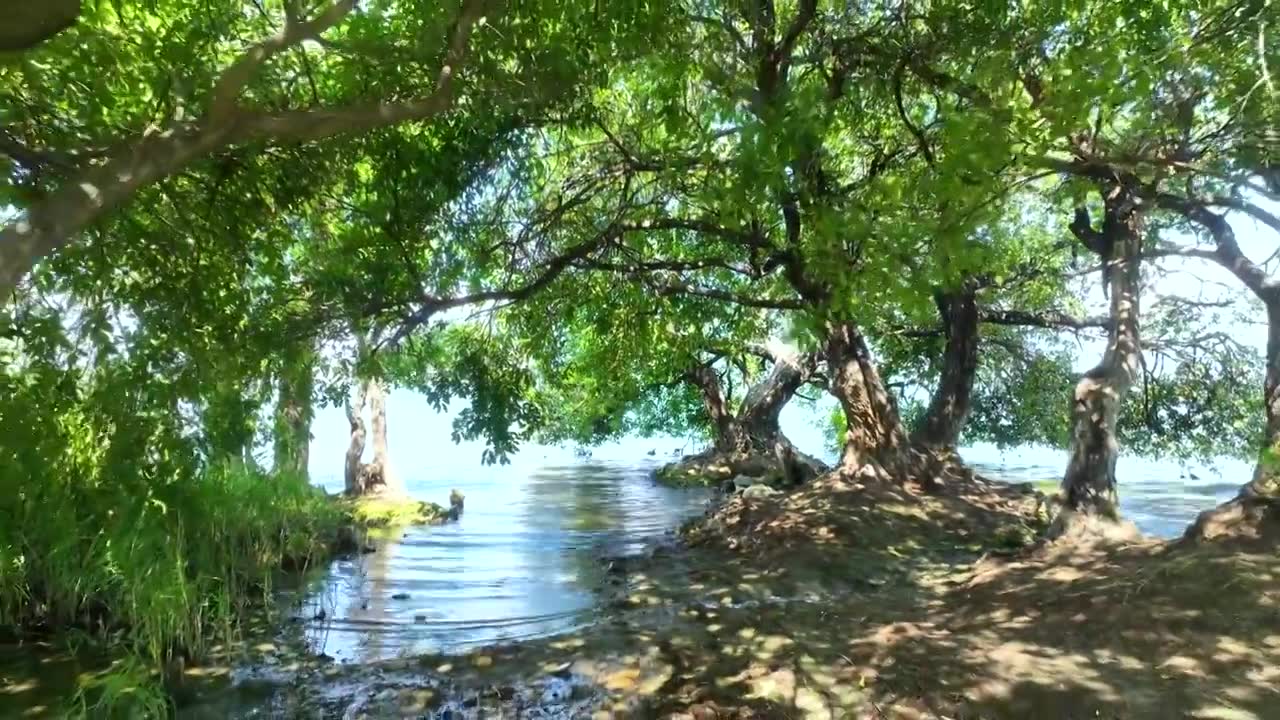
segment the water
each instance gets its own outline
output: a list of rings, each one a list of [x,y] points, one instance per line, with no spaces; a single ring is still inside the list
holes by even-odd
[[[577,460],[560,456],[495,468],[475,468],[407,480],[407,490],[415,497],[443,502],[453,487],[466,494],[466,509],[459,521],[444,526],[411,528],[381,544],[375,554],[334,562],[327,587],[303,606],[308,618],[323,609],[324,621],[310,624],[311,645],[341,661],[371,661],[408,654],[460,651],[480,645],[538,637],[579,627],[595,620],[598,592],[605,584],[606,568],[602,558],[637,554],[685,519],[706,510],[708,490],[677,490],[656,484],[650,477],[655,466],[669,458],[641,455],[641,461]]]
[[[1233,458],[1221,458],[1209,463],[1122,456],[1117,464],[1121,513],[1147,534],[1163,538],[1173,538],[1181,535],[1197,514],[1233,497],[1252,475],[1253,465]],[[1021,448],[1003,451],[990,446],[978,446],[962,451],[962,457],[979,472],[989,478],[1015,483],[1033,482],[1044,490],[1059,483],[1066,464],[1066,452],[1042,448]]]
[[[308,624],[312,646],[342,661],[363,662],[410,654],[462,651],[476,646],[555,634],[593,622],[606,579],[601,558],[642,552],[647,545],[706,508],[708,491],[671,489],[652,482],[652,469],[683,449],[677,441],[631,441],[596,450],[593,459],[577,458],[567,449],[535,448],[518,455],[511,466],[483,467],[465,454],[437,457],[428,471],[415,469],[406,486],[412,496],[443,503],[452,487],[466,493],[466,510],[459,522],[439,527],[412,528],[381,545],[375,554],[334,563],[328,584],[303,607],[307,618],[323,608],[324,620]],[[1126,457],[1120,463],[1122,511],[1147,534],[1175,538],[1198,513],[1232,496],[1252,469],[1244,462],[1225,460],[1212,466]],[[1009,451],[979,445],[962,453],[979,472],[994,479],[1049,488],[1060,479],[1065,453],[1032,447]],[[332,477],[324,484],[336,490],[341,481]]]

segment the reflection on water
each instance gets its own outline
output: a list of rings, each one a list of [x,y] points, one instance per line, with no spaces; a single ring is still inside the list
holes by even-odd
[[[552,634],[590,622],[594,616],[595,592],[605,584],[601,556],[639,553],[648,543],[706,507],[707,491],[670,489],[650,480],[651,465],[596,463],[526,469],[505,468],[454,484],[467,495],[466,510],[458,522],[438,527],[411,528],[380,546],[375,554],[334,563],[328,587],[304,607],[308,616],[323,613],[323,621],[310,624],[314,647],[342,661],[367,661],[413,653],[457,651],[484,644]],[[445,498],[452,484],[447,481],[410,483],[410,492],[420,498]]]
[[[443,500],[454,486],[467,495],[466,511],[459,522],[441,527],[413,528],[381,545],[376,553],[335,563],[325,590],[310,599],[303,611],[307,618],[323,613],[322,620],[308,624],[312,646],[342,661],[366,661],[416,653],[461,651],[478,645],[555,634],[593,621],[604,581],[601,556],[637,553],[648,543],[706,507],[707,491],[670,489],[653,483],[649,474],[662,457],[647,457],[633,450],[611,462],[554,458],[549,466],[440,469],[437,480],[409,482],[409,491],[418,498]],[[1251,471],[1246,463],[1227,460],[1208,466],[1122,457],[1118,470],[1123,512],[1148,534],[1177,537],[1197,513],[1231,496]],[[1013,483],[1032,482],[1047,490],[1060,479],[1066,453],[1032,448],[1006,452],[976,446],[962,453],[985,476]]]

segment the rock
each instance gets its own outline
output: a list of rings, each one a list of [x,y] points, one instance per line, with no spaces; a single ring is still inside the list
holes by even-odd
[[[543,704],[562,704],[568,701],[573,695],[573,687],[568,681],[557,677],[553,677],[548,682],[542,693],[541,700]]]
[[[426,623],[428,618],[426,614],[416,614],[414,617],[414,622],[418,624],[422,624]]]
[[[648,457],[649,456],[655,456],[656,454],[656,449],[652,449],[647,452]]]
[[[390,595],[392,600],[406,600],[410,599],[410,595],[407,593],[401,592]]]
[[[738,475],[732,479],[732,483],[736,491],[745,491],[746,489],[758,484],[758,479],[745,475]]]
[[[781,492],[766,485],[753,485],[742,491],[741,496],[746,499],[768,498],[774,496],[781,495]]]
[[[495,693],[499,700],[503,702],[509,702],[516,696],[517,692],[515,688],[511,686],[502,686],[495,689]]]

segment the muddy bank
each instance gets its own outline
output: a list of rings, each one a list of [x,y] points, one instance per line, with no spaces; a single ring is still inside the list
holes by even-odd
[[[428,655],[349,667],[326,663],[301,668],[270,695],[271,712],[338,718],[381,717],[898,718],[1273,717],[1280,704],[1280,558],[1271,550],[1145,540],[1124,546],[1034,542],[1046,519],[1035,492],[981,481],[951,485],[939,493],[829,476],[783,497],[732,499],[684,529],[685,545],[615,566],[597,622],[554,637],[448,656]]]

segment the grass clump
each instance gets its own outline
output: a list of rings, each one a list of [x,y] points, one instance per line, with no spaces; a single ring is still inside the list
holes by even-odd
[[[419,525],[439,524],[447,520],[448,512],[438,504],[415,500],[406,496],[370,496],[344,499],[340,501],[344,510],[356,525],[368,528],[386,528]]]
[[[260,604],[271,591],[274,576],[284,567],[304,568],[326,557],[344,519],[338,506],[300,477],[272,475],[240,467],[226,466],[209,469],[183,481],[151,484],[144,488],[94,475],[48,474],[0,496],[0,624],[23,634],[61,634],[73,628],[126,653],[118,668],[86,684],[75,700],[75,710],[91,717],[150,717],[158,715],[159,669],[176,656],[200,658],[212,644],[235,637],[248,608]]]

